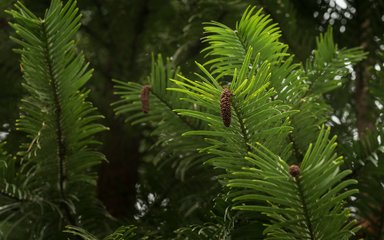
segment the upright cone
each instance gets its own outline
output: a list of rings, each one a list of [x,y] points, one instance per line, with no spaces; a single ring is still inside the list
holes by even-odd
[[[223,122],[224,126],[229,127],[231,122],[231,99],[232,95],[231,91],[227,88],[224,88],[221,94],[221,99],[220,103],[221,111],[221,115]]]

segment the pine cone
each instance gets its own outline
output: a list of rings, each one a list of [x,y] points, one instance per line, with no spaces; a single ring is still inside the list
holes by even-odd
[[[142,106],[142,110],[144,113],[148,113],[149,111],[149,101],[150,87],[151,89],[150,85],[144,85],[141,91],[141,93],[140,97]]]
[[[231,122],[231,99],[232,95],[231,91],[227,88],[224,88],[221,94],[220,109],[221,107],[221,115],[223,122],[224,126],[229,127]]]
[[[289,168],[289,172],[291,176],[295,178],[300,175],[300,167],[297,165],[291,165]]]

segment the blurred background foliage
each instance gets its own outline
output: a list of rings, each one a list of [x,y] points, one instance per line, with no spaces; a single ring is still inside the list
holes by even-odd
[[[112,78],[127,81],[145,81],[150,70],[151,54],[161,52],[163,56],[169,56],[174,64],[181,66],[181,71],[186,76],[195,69],[194,61],[199,61],[199,52],[205,47],[201,40],[203,33],[202,23],[212,20],[231,26],[239,18],[248,5],[262,7],[282,29],[282,41],[288,44],[297,61],[308,59],[316,43],[315,39],[321,32],[325,32],[329,25],[333,26],[334,37],[339,47],[363,47],[368,54],[367,58],[354,68],[350,67],[350,77],[342,80],[343,86],[325,95],[334,112],[329,124],[333,126],[348,164],[363,183],[360,190],[364,193],[364,186],[368,186],[370,180],[358,172],[377,170],[370,178],[383,179],[383,164],[377,164],[384,149],[382,142],[384,92],[376,89],[384,89],[383,63],[384,37],[384,0],[378,0],[229,0],[79,0],[78,5],[83,15],[81,28],[77,37],[78,45],[95,70],[94,75],[88,87],[92,89],[92,100],[106,118],[104,124],[111,129],[99,138],[104,142],[103,151],[110,163],[104,163],[99,170],[98,195],[113,216],[129,223],[133,219],[141,221],[144,226],[162,226],[164,232],[171,232],[179,226],[206,221],[208,208],[212,201],[205,198],[217,190],[217,185],[208,183],[192,171],[182,174],[188,174],[188,182],[177,172],[171,162],[158,162],[149,149],[154,145],[145,126],[131,127],[121,118],[114,116],[111,105],[115,100]],[[10,152],[15,152],[18,148],[17,144],[24,136],[16,131],[13,124],[18,114],[18,101],[23,93],[20,86],[21,74],[17,55],[11,51],[16,46],[8,39],[13,32],[7,23],[9,17],[3,12],[16,1],[12,0],[0,0],[0,139],[7,142],[5,148]],[[367,232],[378,231],[373,223],[384,224],[384,204],[380,210],[382,219],[369,220],[373,213],[367,212],[361,220]],[[24,4],[35,13],[42,13],[49,6],[50,0],[22,0]],[[207,196],[195,196],[196,189],[207,191]],[[375,200],[382,204],[384,197]]]

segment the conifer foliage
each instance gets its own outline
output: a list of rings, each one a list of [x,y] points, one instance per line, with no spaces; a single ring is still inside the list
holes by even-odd
[[[37,17],[20,3],[15,4],[15,9],[8,12],[13,18],[11,25],[17,34],[11,37],[21,48],[14,50],[22,56],[20,62],[24,79],[23,84],[26,94],[20,106],[20,117],[17,123],[18,129],[26,133],[29,141],[21,145],[21,152],[17,156],[2,160],[2,170],[6,175],[2,180],[1,189],[2,213],[2,232],[6,239],[60,239],[60,229],[67,224],[96,227],[92,217],[105,215],[95,196],[95,172],[89,170],[104,159],[103,155],[95,150],[94,145],[98,143],[92,137],[96,133],[107,129],[97,122],[102,116],[95,113],[95,108],[86,99],[89,92],[82,87],[93,76],[82,54],[78,53],[73,39],[80,25],[80,17],[75,1],[68,1],[64,6],[60,1],[54,0],[43,18]]]
[[[349,55],[348,61],[356,62],[362,59],[364,55],[360,49],[340,50],[335,47],[326,49],[336,65],[317,65],[317,71],[323,71],[330,75],[322,81],[313,79],[313,70],[300,64],[293,63],[292,57],[287,51],[287,46],[279,42],[279,29],[260,11],[254,13],[254,8],[249,8],[234,30],[220,23],[209,24],[205,29],[207,33],[206,41],[210,44],[205,50],[211,58],[203,65],[196,63],[201,72],[193,80],[180,76],[176,79],[168,79],[177,86],[167,88],[158,82],[151,83],[168,90],[184,95],[181,100],[191,103],[187,108],[169,109],[177,112],[182,117],[196,119],[206,123],[207,128],[196,129],[185,132],[183,136],[203,136],[209,146],[200,150],[212,157],[207,162],[224,171],[219,177],[233,203],[227,206],[234,211],[255,212],[255,218],[244,215],[254,222],[258,211],[270,218],[264,233],[266,239],[350,239],[358,229],[356,223],[350,220],[349,210],[342,202],[357,191],[350,186],[356,184],[355,180],[346,178],[351,172],[338,169],[343,160],[334,153],[335,145],[335,138],[329,139],[329,130],[320,127],[328,117],[327,108],[319,93],[312,91],[312,81],[319,85],[316,90],[323,88],[322,94],[330,90],[329,84],[337,88],[336,82],[327,80],[337,75],[346,76],[347,72],[342,70],[329,72],[324,68],[335,68]],[[320,47],[333,41],[331,29],[325,35],[320,37],[316,54],[311,61],[318,62],[325,50]],[[119,109],[131,110],[132,97],[135,93],[120,96],[127,101]],[[206,233],[203,226],[197,235],[185,229],[181,231],[192,239],[197,236],[203,239]],[[305,133],[315,133],[304,139],[300,139],[308,127],[314,129]],[[211,232],[211,237],[222,236],[216,231],[222,231],[220,227]],[[296,163],[296,170],[290,172],[289,162]],[[303,107],[306,115],[299,114]],[[226,232],[237,231],[228,228]]]
[[[233,29],[221,23],[213,22],[205,24],[204,51],[206,62],[196,64],[197,72],[183,75],[170,59],[164,60],[161,55],[152,56],[152,70],[143,84],[129,81],[115,80],[115,94],[120,99],[112,104],[116,115],[124,117],[127,123],[147,127],[155,141],[151,149],[158,152],[150,157],[159,171],[174,171],[174,177],[188,188],[180,190],[179,203],[173,198],[167,198],[173,208],[188,209],[187,213],[179,214],[178,224],[170,233],[166,218],[157,225],[150,225],[141,218],[110,233],[107,228],[113,226],[95,195],[95,168],[105,157],[94,148],[98,144],[93,135],[107,129],[98,122],[102,117],[87,99],[89,92],[84,86],[92,75],[82,53],[77,50],[74,38],[80,26],[80,16],[75,1],[70,0],[64,4],[57,0],[53,0],[43,19],[36,16],[20,3],[14,5],[15,10],[7,11],[13,18],[11,25],[17,34],[11,38],[21,47],[15,50],[21,57],[20,63],[24,77],[23,84],[26,93],[20,106],[20,117],[17,123],[18,129],[27,135],[28,141],[22,144],[18,155],[7,154],[0,146],[0,213],[1,221],[0,230],[6,239],[63,239],[74,236],[89,240],[104,239],[200,239],[345,240],[354,238],[360,228],[348,204],[364,209],[361,199],[369,199],[369,194],[360,196],[350,170],[345,167],[343,157],[338,154],[336,136],[332,136],[328,121],[332,110],[323,96],[341,86],[350,73],[347,68],[366,57],[361,48],[339,49],[334,42],[331,28],[318,37],[316,49],[305,64],[297,61],[287,45],[280,41],[281,33],[279,28],[263,10],[249,7]],[[200,206],[206,212],[200,216],[196,206]],[[167,200],[157,204],[166,210]]]

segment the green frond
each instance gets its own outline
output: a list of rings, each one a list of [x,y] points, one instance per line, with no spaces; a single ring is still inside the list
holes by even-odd
[[[127,225],[129,226],[122,226],[117,229],[112,233],[101,239],[106,240],[143,240],[156,239],[160,239],[162,238],[157,235],[159,234],[148,234],[150,233],[144,234],[140,233],[140,232],[136,226],[132,225]],[[96,240],[100,239],[98,238],[87,231],[81,228],[73,226],[66,226],[66,230],[63,232],[68,233],[77,237],[79,237],[84,240]],[[74,238],[77,239],[79,238]]]
[[[114,93],[119,99],[112,105],[116,115],[140,131],[139,153],[139,165],[133,164],[136,169],[133,214],[127,219],[112,219],[96,196],[97,167],[106,157],[96,149],[99,145],[97,134],[108,129],[99,123],[104,119],[89,100],[90,91],[86,89],[93,72],[82,52],[77,49],[77,39],[86,45],[96,35],[92,30],[99,19],[92,14],[113,13],[100,5],[86,10],[88,27],[83,29],[89,35],[78,34],[81,24],[81,15],[76,0],[50,0],[51,4],[42,17],[36,15],[18,1],[8,13],[12,21],[9,26],[15,31],[11,38],[19,48],[14,50],[20,57],[23,90],[15,94],[11,91],[3,99],[17,98],[22,94],[16,126],[23,142],[9,145],[12,155],[2,149],[7,133],[13,141],[12,115],[0,119],[0,175],[0,239],[78,239],[93,240],[204,239],[243,240],[256,239],[279,240],[348,240],[362,237],[380,239],[384,233],[384,152],[383,108],[384,104],[382,58],[371,73],[368,60],[354,72],[352,67],[367,56],[360,48],[339,49],[330,28],[316,39],[316,48],[305,64],[299,61],[308,55],[314,37],[307,41],[310,31],[317,32],[319,27],[310,12],[301,18],[295,8],[298,1],[259,1],[261,5],[274,8],[265,10],[250,6],[233,28],[218,22],[204,24],[205,63],[196,63],[195,73],[183,75],[170,59],[153,55],[149,77],[139,84],[136,78],[129,81],[114,80]],[[366,86],[367,101],[377,105],[372,111],[376,129],[354,139],[354,121],[360,118],[351,111],[355,106],[359,112],[359,101],[346,102],[352,97],[341,98],[335,90],[352,92],[355,72],[359,80],[371,82]],[[332,21],[344,11],[343,20],[354,21],[357,15],[340,5],[326,2],[307,6],[330,6]],[[235,0],[225,1],[215,19],[230,18],[245,4]],[[115,42],[101,36],[102,52],[100,64],[113,63],[111,56],[116,53]],[[8,81],[19,78],[7,54],[2,54],[0,67]],[[176,62],[200,46],[192,38],[173,55]],[[130,69],[123,67],[142,60],[133,49],[127,50],[132,53],[127,64],[108,64],[108,70],[127,69],[120,74],[127,74]],[[187,36],[198,35],[191,23],[206,16],[195,11],[185,28]],[[180,4],[173,1],[169,4],[179,11],[195,7],[194,1]],[[338,150],[335,137],[323,126],[338,124],[334,131],[341,133]],[[0,103],[0,115],[6,115],[16,104]],[[369,21],[358,27],[368,32],[377,26]],[[138,19],[146,14],[152,3],[140,5],[143,14],[137,14]],[[286,29],[293,30],[283,34],[266,11]],[[218,0],[212,0],[197,4],[201,7],[216,6]],[[359,21],[365,17],[356,5]],[[346,165],[337,150],[344,151]],[[142,26],[133,24],[133,30],[141,31]],[[2,82],[0,88],[12,86],[7,82]],[[122,220],[125,225],[111,231]],[[374,41],[380,46],[380,36],[375,36]],[[174,16],[165,8],[167,18]],[[0,25],[8,25],[1,16]],[[141,75],[141,70],[128,75]],[[358,233],[358,222],[363,229]],[[299,52],[296,58],[291,52]],[[341,116],[339,125],[335,119]]]
[[[230,203],[227,199],[227,193],[223,193],[215,196],[214,202],[215,202],[210,211],[209,218],[207,221],[201,224],[194,224],[181,227],[174,231],[175,235],[174,240],[182,240],[186,239],[190,240],[195,239],[220,239],[227,240],[232,239],[235,228],[235,224],[237,217],[232,215],[229,211],[230,207],[229,206]],[[237,239],[242,239],[237,236],[236,240]]]
[[[180,118],[166,118],[154,111],[160,118],[155,118],[151,114],[151,110],[134,116],[145,121],[155,119],[155,132],[159,135],[171,127],[163,125],[162,120],[175,123],[175,119],[195,119],[200,125],[193,128],[181,128],[184,137],[203,137],[207,145],[201,147],[195,146],[202,153],[208,153],[212,158],[207,162],[218,168],[225,170],[226,174],[218,176],[224,184],[236,190],[229,197],[238,205],[233,208],[242,212],[249,210],[263,213],[272,221],[265,231],[268,239],[347,239],[356,232],[355,222],[349,222],[350,213],[341,204],[357,190],[347,190],[350,185],[356,184],[356,180],[343,180],[351,172],[338,170],[342,160],[334,154],[335,139],[328,140],[329,130],[320,130],[319,126],[326,123],[330,109],[325,103],[320,94],[309,91],[313,83],[313,75],[299,64],[293,63],[293,56],[287,53],[287,46],[279,42],[279,30],[268,17],[253,8],[246,11],[234,30],[222,24],[214,22],[205,27],[207,35],[203,40],[210,45],[204,50],[210,58],[204,65],[196,64],[200,71],[190,78],[179,75],[174,76],[170,82],[161,86],[167,86],[162,93],[165,97],[172,92],[183,102],[181,106],[171,105],[161,113],[171,109]],[[142,86],[131,87],[126,84],[122,98],[122,107],[117,109],[118,113],[140,112],[143,102],[139,97]],[[328,36],[319,40],[315,66],[321,65],[330,58],[323,50],[324,46],[331,43]],[[287,159],[301,162],[301,174],[297,178],[290,175]],[[196,225],[196,231],[186,228],[178,233],[186,233],[191,239],[202,237],[200,229],[206,229],[201,225]],[[354,52],[347,51],[340,55],[349,64],[355,63]],[[150,106],[155,105],[158,97],[151,87],[151,94]],[[161,78],[163,72],[152,69],[152,75]],[[213,235],[220,225],[215,228],[206,228]],[[305,152],[308,142],[316,142]],[[160,91],[164,88],[154,87],[154,91]],[[260,147],[252,147],[261,141]],[[165,82],[157,79],[157,84]],[[325,89],[330,90],[331,83]],[[169,101],[175,103],[177,98]]]
[[[223,231],[223,227],[219,224],[207,223],[202,226],[198,225],[193,225],[181,228],[176,230],[175,232],[177,236],[175,239],[186,240],[207,240],[216,239],[229,240],[230,236],[228,232]]]
[[[384,137],[384,132],[382,127],[379,123],[377,132],[368,132],[363,139],[356,140],[350,147],[343,149],[346,155],[346,162],[353,170],[353,174],[358,181],[357,188],[360,190],[355,199],[351,199],[348,203],[352,206],[354,216],[364,228],[360,231],[366,239],[379,239],[384,233],[384,210],[383,206],[384,198],[384,163],[384,145],[382,141]]]
[[[332,111],[331,107],[325,102],[323,95],[341,86],[346,78],[351,73],[353,64],[354,65],[365,57],[365,53],[360,48],[344,49],[338,49],[333,39],[332,29],[330,27],[325,33],[320,35],[317,39],[317,48],[313,51],[313,55],[307,60],[306,71],[306,80],[309,86],[309,89],[305,96],[301,99],[296,107],[301,111],[292,118],[292,123],[295,128],[293,133],[293,137],[297,145],[298,151],[304,152],[308,142],[313,142],[318,134],[320,126],[328,121],[331,115]]]
[[[264,217],[259,214],[249,214],[237,211],[230,211],[232,205],[233,205],[228,197],[229,196],[228,189],[225,189],[222,194],[219,194],[214,201],[216,203],[212,206],[209,220],[208,220],[202,224],[195,224],[182,227],[174,231],[176,235],[172,240],[197,239],[228,239],[247,240],[251,239],[258,240],[264,239],[263,234],[265,220],[262,222],[260,217]]]
[[[161,196],[168,199],[175,209],[175,213],[180,216],[180,224],[188,217],[194,216],[198,213],[204,211],[204,206],[208,205],[205,198],[210,193],[218,191],[218,183],[212,178],[212,174],[202,164],[210,157],[205,154],[199,153],[196,149],[208,146],[200,136],[181,136],[185,132],[196,129],[205,129],[204,122],[193,118],[178,115],[174,110],[178,108],[195,108],[196,106],[179,100],[183,95],[177,92],[166,91],[168,87],[176,86],[170,79],[178,79],[179,69],[173,67],[169,59],[165,60],[159,54],[156,58],[152,56],[152,68],[145,85],[129,82],[116,81],[115,92],[121,99],[113,104],[116,114],[124,116],[128,123],[145,126],[150,130],[150,136],[156,140],[149,150],[156,153],[146,161],[146,169],[151,168],[161,176],[146,176],[147,180],[157,186],[156,191],[165,191],[167,195]],[[167,213],[156,213],[149,211],[141,216],[142,220],[148,219],[150,222],[158,214],[162,215]],[[142,91],[148,91],[144,102],[147,112],[143,113]],[[172,184],[162,181],[164,176],[169,176],[173,179]],[[152,204],[148,203],[150,209],[152,209]],[[154,190],[147,190],[152,194]],[[206,194],[200,193],[206,190]],[[197,193],[191,195],[191,191]]]
[[[21,115],[17,125],[19,130],[26,132],[29,136],[32,142],[26,152],[35,151],[36,157],[30,157],[44,162],[48,166],[55,159],[59,161],[62,168],[66,168],[69,173],[76,175],[84,172],[84,164],[79,165],[82,158],[90,156],[90,161],[86,161],[88,166],[96,165],[103,159],[102,155],[96,153],[88,147],[95,144],[92,137],[95,133],[106,130],[106,128],[95,122],[103,117],[95,114],[95,109],[90,102],[85,101],[89,92],[83,90],[82,86],[91,78],[92,70],[87,70],[88,66],[85,62],[83,54],[78,54],[73,40],[74,36],[80,25],[80,17],[77,13],[76,2],[70,1],[64,6],[58,1],[53,1],[43,20],[31,14],[20,2],[15,5],[18,10],[8,11],[14,18],[16,22],[11,24],[21,39],[13,38],[24,48],[16,50],[21,54],[21,63],[24,70],[23,74],[25,79],[24,86],[28,93],[21,106]],[[58,180],[55,175],[53,181],[63,181],[65,172]]]
[[[210,45],[202,51],[207,52],[205,56],[212,58],[204,64],[210,65],[212,70],[212,75],[217,75],[219,79],[223,76],[233,76],[235,69],[240,69],[246,57],[247,49],[253,48],[251,62],[256,62],[255,67],[258,67],[265,62],[270,62],[271,74],[270,81],[272,86],[276,90],[278,98],[283,101],[293,103],[297,102],[307,89],[302,67],[300,64],[293,63],[293,56],[287,52],[288,46],[279,41],[281,34],[277,24],[273,24],[269,16],[262,13],[262,8],[255,13],[255,7],[249,7],[245,12],[240,20],[236,25],[236,29],[234,30],[220,23],[213,22],[207,24],[204,29],[207,35],[203,38],[203,42],[207,42]]]
[[[129,122],[134,125],[136,124],[149,123],[156,125],[162,123],[161,119],[167,120],[171,120],[176,117],[177,119],[173,122],[176,122],[180,128],[180,124],[184,128],[194,128],[193,124],[186,119],[181,118],[172,112],[173,109],[181,103],[174,101],[181,97],[175,93],[166,91],[166,88],[173,84],[168,80],[175,78],[179,72],[178,68],[174,69],[171,64],[170,60],[168,58],[165,63],[162,56],[158,55],[157,59],[152,55],[152,67],[151,72],[147,79],[147,85],[150,89],[149,97],[149,110],[146,114],[142,110],[142,106],[140,96],[141,91],[144,85],[133,82],[125,82],[117,80],[114,80],[116,84],[114,93],[122,98],[113,104],[116,114],[119,115],[123,114],[128,115],[125,122]],[[166,125],[170,121],[164,121]]]
[[[317,48],[313,51],[313,55],[307,62],[306,69],[308,76],[308,80],[310,83],[310,90],[311,94],[323,94],[333,90],[341,86],[346,77],[350,74],[352,66],[365,58],[366,54],[361,48],[339,49],[333,38],[333,32],[331,27],[326,32],[320,35],[316,40]]]
[[[210,161],[216,166],[225,169],[227,164],[241,166],[244,162],[237,160],[243,158],[250,149],[250,145],[254,145],[258,140],[263,142],[274,151],[281,153],[289,153],[289,144],[287,149],[282,149],[276,146],[286,145],[288,133],[293,129],[289,126],[289,116],[296,112],[291,110],[289,106],[284,104],[278,100],[271,100],[275,93],[273,89],[268,88],[271,74],[270,64],[266,62],[261,65],[256,71],[257,62],[251,62],[253,52],[250,48],[240,70],[235,72],[233,78],[228,88],[232,94],[231,101],[232,122],[228,128],[223,123],[221,112],[220,100],[223,89],[217,79],[206,70],[202,65],[197,64],[205,76],[196,75],[198,80],[190,80],[186,78],[179,80],[173,80],[179,88],[169,88],[170,90],[180,92],[187,96],[181,99],[197,105],[198,109],[178,109],[176,110],[180,115],[200,119],[208,124],[209,129],[188,131],[184,135],[188,136],[192,135],[205,136],[208,142],[211,146],[201,150],[217,156]],[[277,144],[278,141],[282,145]]]
[[[315,141],[317,136],[319,133],[321,125],[327,123],[331,115],[332,111],[331,107],[325,103],[324,103],[323,99],[308,97],[301,100],[299,105],[297,107],[301,110],[292,117],[292,124],[294,128],[292,136],[292,140],[295,144],[297,157],[301,157],[304,153],[307,147],[308,143]]]
[[[128,226],[123,226],[117,229],[115,232],[108,236],[103,239],[104,240],[119,240],[142,239],[146,239],[144,238],[138,237],[136,232],[137,228],[137,227],[130,225]]]
[[[100,216],[104,215],[95,196],[96,173],[93,168],[106,158],[95,150],[95,144],[99,144],[93,137],[97,133],[107,129],[97,122],[104,117],[96,114],[96,110],[91,103],[86,100],[89,92],[82,87],[91,78],[93,70],[89,70],[83,55],[77,51],[74,39],[76,33],[80,26],[80,17],[75,1],[69,1],[64,5],[58,0],[53,0],[50,7],[46,12],[44,18],[37,17],[32,13],[20,2],[15,4],[15,10],[8,11],[14,22],[9,24],[16,30],[17,37],[11,37],[22,48],[14,50],[21,55],[21,63],[24,81],[23,86],[26,91],[26,95],[23,99],[20,108],[20,117],[17,123],[18,130],[25,132],[31,141],[24,144],[21,154],[23,158],[23,163],[32,166],[34,176],[31,180],[35,186],[44,185],[44,189],[41,193],[43,198],[50,199],[50,203],[45,202],[44,211],[51,211],[51,219],[40,218],[44,221],[57,221],[54,225],[58,227],[63,223],[78,224],[78,220],[96,212]],[[38,233],[44,236],[49,236],[51,229]],[[41,214],[37,213],[27,217],[31,221]],[[38,228],[30,231],[40,231]]]
[[[322,128],[316,142],[310,145],[300,166],[298,172],[293,173],[286,161],[275,154],[261,144],[253,148],[246,158],[250,165],[232,173],[232,178],[228,182],[228,186],[239,190],[239,194],[233,200],[237,205],[232,209],[243,211],[254,211],[263,213],[272,219],[272,223],[265,230],[266,239],[330,239],[349,239],[357,229],[355,223],[349,220],[350,216],[348,209],[343,206],[343,202],[353,194],[357,193],[356,189],[345,190],[350,186],[358,182],[352,179],[344,179],[352,172],[348,170],[339,170],[343,160],[334,153],[336,145],[334,137],[329,140],[329,130]],[[241,194],[245,189],[250,190],[245,194]]]
[[[204,29],[208,35],[202,40],[211,44],[203,50],[207,52],[206,57],[211,56],[215,58],[205,63],[213,65],[214,71],[211,73],[215,74],[220,73],[221,75],[226,74],[232,75],[233,69],[239,66],[243,63],[246,53],[249,47],[255,48],[255,54],[260,53],[262,62],[266,60],[273,63],[288,55],[286,52],[287,46],[279,42],[280,35],[280,31],[276,24],[271,24],[271,19],[262,13],[262,9],[260,9],[255,13],[255,7],[249,7],[245,12],[240,20],[236,25],[236,29],[234,30],[221,23],[214,22],[208,23]],[[230,67],[229,71],[225,70]]]
[[[67,233],[73,235],[77,237],[79,237],[84,240],[98,240],[98,238],[84,229],[83,229],[79,227],[68,225],[70,226],[66,226],[66,229],[62,232]]]
[[[173,68],[169,58],[165,62],[160,54],[156,58],[152,56],[152,67],[146,85],[132,82],[126,82],[115,80],[115,94],[120,96],[120,100],[114,103],[115,111],[117,115],[124,115],[126,121],[134,125],[149,125],[152,129],[151,135],[158,137],[156,146],[161,147],[159,154],[153,162],[171,163],[175,169],[178,177],[184,179],[186,172],[193,167],[199,167],[206,157],[196,152],[196,145],[201,147],[205,146],[203,141],[196,137],[182,137],[183,133],[194,129],[205,128],[199,120],[178,115],[174,110],[178,108],[191,108],[190,104],[179,100],[183,95],[177,92],[167,91],[167,88],[172,88],[175,84],[169,79],[178,79],[179,69]],[[148,97],[149,105],[149,110],[145,113],[143,112],[141,98],[141,92],[145,88],[149,88],[149,93]]]
[[[357,178],[359,182],[358,186],[359,192],[355,201],[351,201],[350,204],[355,207],[354,209],[356,210],[355,215],[359,222],[364,228],[364,233],[366,236],[366,238],[370,237],[373,239],[383,236],[384,232],[384,210],[383,206],[384,198],[384,190],[383,186],[384,180],[384,163],[383,165],[384,154],[382,150],[377,156],[379,161],[377,166],[371,163],[366,164],[363,168],[359,170],[359,177]]]
[[[46,200],[42,196],[43,187],[39,186],[35,187],[32,180],[33,176],[33,170],[31,171],[24,167],[25,168],[20,169],[18,160],[14,158],[1,149],[0,145],[1,152],[0,159],[0,203],[1,207],[0,214],[1,223],[0,224],[0,236],[3,238],[7,238],[14,235],[15,229],[19,229],[19,234],[22,236],[28,232],[28,230],[18,228],[19,223],[20,225],[27,224],[28,220],[33,211],[30,209],[40,209]]]

